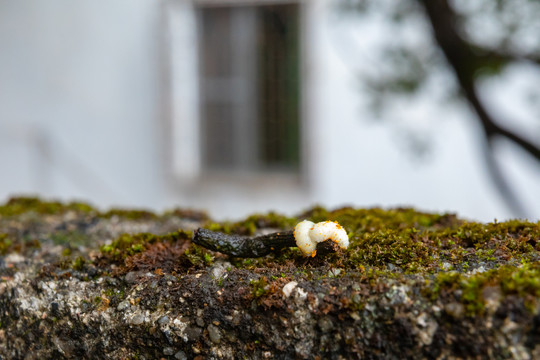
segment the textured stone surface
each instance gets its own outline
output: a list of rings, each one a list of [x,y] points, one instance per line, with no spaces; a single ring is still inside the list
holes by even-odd
[[[0,233],[8,234],[11,240],[0,258],[0,357],[7,359],[59,359],[63,358],[112,359],[138,358],[203,359],[318,359],[382,358],[386,359],[455,358],[467,357],[533,359],[540,358],[540,323],[537,279],[527,279],[526,287],[514,291],[494,276],[492,280],[482,278],[481,287],[472,281],[492,267],[490,259],[455,272],[456,262],[452,260],[436,261],[438,267],[432,271],[403,272],[403,265],[396,262],[382,267],[347,267],[340,263],[345,255],[324,258],[304,259],[295,251],[279,259],[272,256],[262,262],[237,261],[214,253],[211,259],[190,249],[175,262],[160,252],[189,246],[187,239],[175,239],[168,248],[159,242],[147,246],[146,253],[130,247],[134,255],[114,262],[99,249],[125,232],[164,234],[181,229],[190,231],[205,222],[183,214],[133,219],[120,216],[102,217],[92,213],[68,211],[49,215],[28,212],[0,217]],[[536,249],[530,249],[528,268],[537,266]],[[447,275],[458,282],[450,285],[447,278],[435,279]],[[469,299],[472,285],[478,299]],[[512,261],[496,258],[502,266]],[[514,264],[516,271],[523,265]]]

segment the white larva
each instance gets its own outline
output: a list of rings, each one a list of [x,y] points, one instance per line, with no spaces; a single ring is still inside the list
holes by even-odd
[[[320,222],[316,224],[308,220],[304,220],[296,225],[294,232],[294,236],[298,247],[305,256],[315,256],[316,252],[316,247],[318,243],[328,240],[335,242],[341,249],[347,249],[349,244],[348,236],[344,228],[340,226],[337,222],[331,221]]]

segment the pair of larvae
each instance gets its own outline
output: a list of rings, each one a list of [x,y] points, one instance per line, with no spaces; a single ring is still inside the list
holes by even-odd
[[[218,251],[231,256],[238,257],[260,257],[282,248],[297,246],[302,253],[307,257],[315,257],[318,244],[329,240],[336,244],[340,249],[347,249],[349,244],[348,236],[344,228],[334,221],[327,221],[315,223],[305,220],[296,225],[294,231],[281,232],[254,237],[246,237],[234,235],[229,235],[200,228],[195,231],[193,238],[193,242],[214,251]]]

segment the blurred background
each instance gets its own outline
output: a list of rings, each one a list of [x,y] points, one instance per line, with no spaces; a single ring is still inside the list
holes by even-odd
[[[540,218],[540,3],[531,1],[401,0],[119,0],[113,1],[77,0],[23,1],[0,0],[0,202],[14,195],[36,194],[45,198],[87,201],[99,207],[139,207],[157,210],[174,207],[191,207],[205,210],[216,219],[235,219],[249,213],[274,210],[293,215],[312,205],[372,207],[412,206],[422,210],[456,212],[463,217],[485,221],[517,217]]]

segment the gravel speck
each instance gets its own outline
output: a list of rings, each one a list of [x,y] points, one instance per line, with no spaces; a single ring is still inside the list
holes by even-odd
[[[169,321],[169,317],[166,315],[161,317],[158,320],[158,324],[163,325],[167,324]]]
[[[321,330],[322,331],[326,333],[330,331],[333,327],[333,323],[332,322],[329,318],[325,317],[320,319],[319,318],[318,324]]]
[[[221,338],[221,335],[219,330],[218,327],[217,327],[213,325],[209,325],[207,328],[209,335],[211,341],[215,343],[219,343]]]
[[[140,313],[137,313],[132,317],[131,322],[131,323],[135,325],[139,325],[143,323],[144,321],[144,314]]]
[[[296,281],[292,281],[288,283],[282,288],[282,291],[285,296],[285,297],[289,297],[298,284]]]
[[[125,300],[118,304],[117,309],[119,311],[123,311],[127,309],[130,305],[129,301]]]
[[[186,354],[182,351],[179,351],[174,355],[175,359],[182,360],[187,360],[187,358]]]

